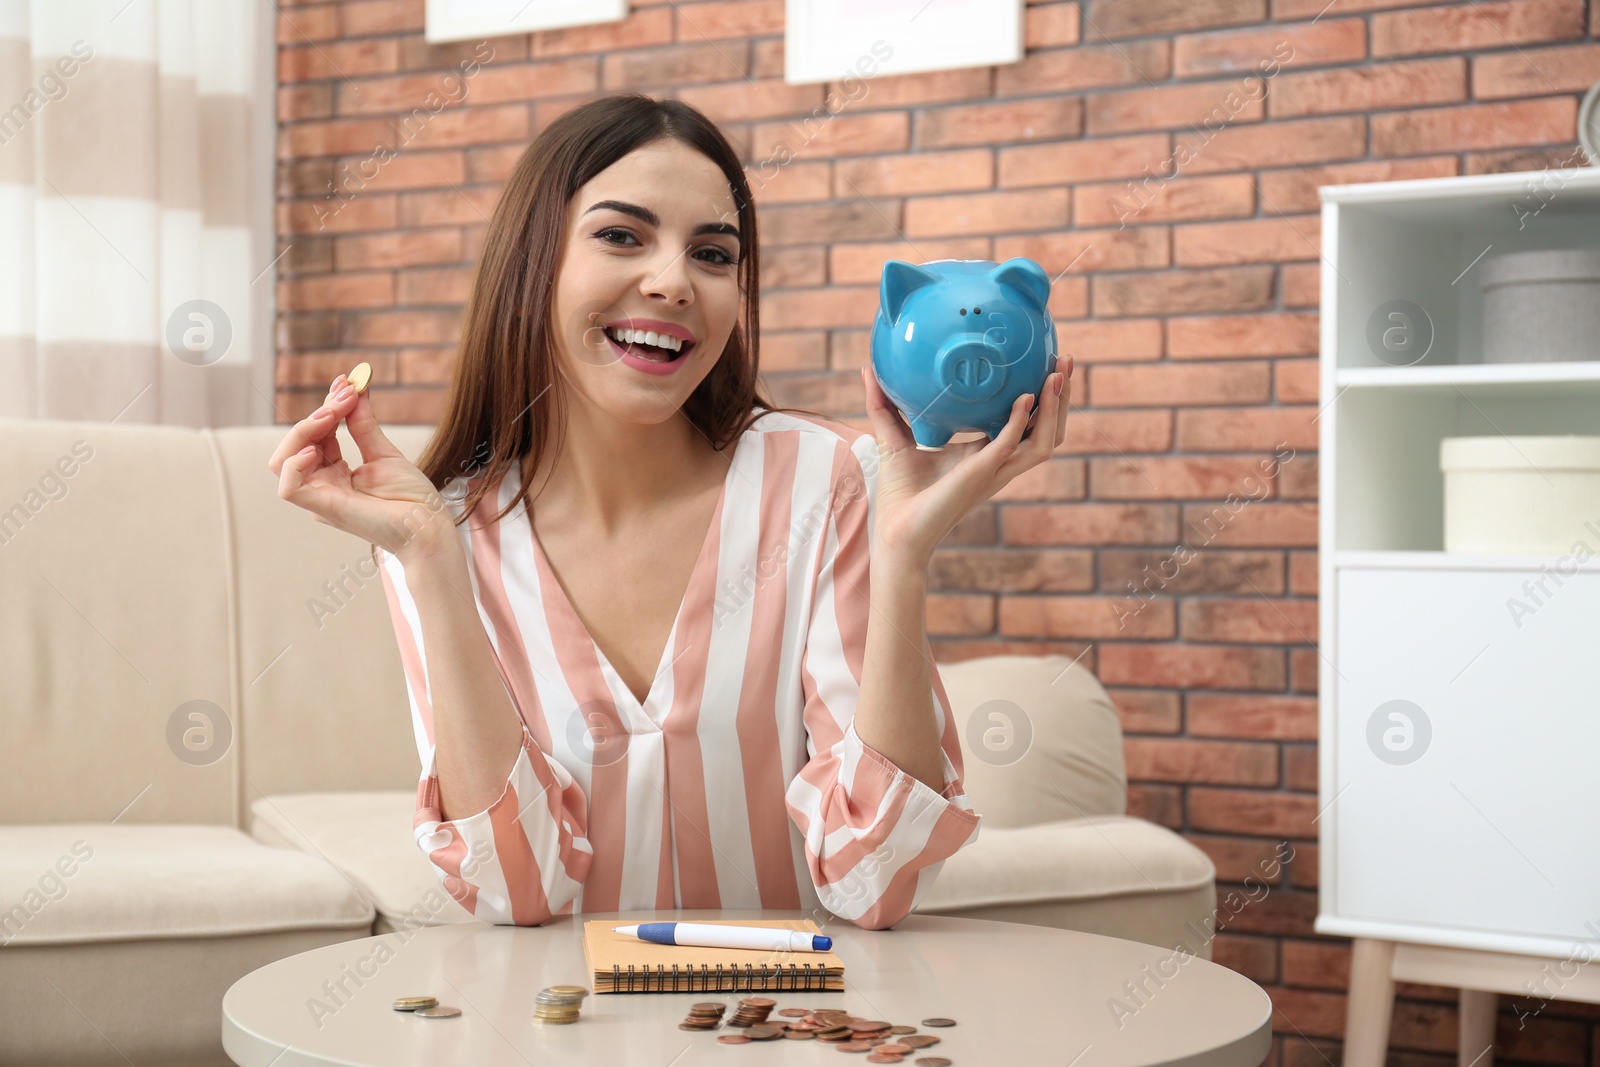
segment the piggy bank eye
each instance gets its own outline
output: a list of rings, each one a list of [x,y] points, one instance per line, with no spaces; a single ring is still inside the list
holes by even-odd
[[[960,308],[960,315],[964,316],[968,313],[966,308]]]
[[[975,306],[973,310],[974,314],[981,314],[981,307]]]

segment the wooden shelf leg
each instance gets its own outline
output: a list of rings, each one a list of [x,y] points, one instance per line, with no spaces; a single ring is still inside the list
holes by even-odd
[[[1493,1067],[1493,1047],[1497,1006],[1497,994],[1490,991],[1464,989],[1459,990],[1459,1022],[1458,1067]]]
[[[1343,1054],[1343,1067],[1384,1067],[1393,1007],[1394,991],[1393,966],[1395,947],[1393,942],[1358,938],[1354,940]]]

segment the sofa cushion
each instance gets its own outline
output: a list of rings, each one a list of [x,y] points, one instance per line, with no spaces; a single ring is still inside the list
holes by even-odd
[[[993,829],[1125,813],[1127,788],[1120,723],[1116,710],[1101,684],[1085,666],[1061,655],[998,655],[937,664],[962,743],[964,785],[976,811],[983,815],[983,835]]]
[[[250,807],[252,837],[265,844],[298,849],[319,856],[339,871],[379,913],[377,931],[475,920],[442,886],[433,867],[413,839],[412,824],[416,800],[415,791],[286,794],[259,798]]]
[[[233,828],[190,824],[136,825],[82,823],[0,827],[0,899],[9,910],[0,914],[0,943],[19,946],[257,934],[293,930],[337,930],[352,938],[367,935],[374,911],[349,882],[325,862],[302,851],[268,848]]]

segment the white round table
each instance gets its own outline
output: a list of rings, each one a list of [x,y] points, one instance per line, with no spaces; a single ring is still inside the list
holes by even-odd
[[[743,1030],[683,1031],[677,1027],[695,1001],[719,1000],[734,1008],[741,993],[590,993],[575,1024],[553,1025],[533,1021],[535,995],[548,985],[593,983],[582,951],[582,922],[805,918],[805,912],[726,910],[596,912],[555,918],[539,928],[466,923],[390,933],[324,947],[270,963],[235,982],[223,999],[222,1039],[225,1050],[239,1067],[530,1067],[543,1064],[754,1065],[842,1065],[836,1050],[813,1040],[720,1045],[716,1035]],[[826,927],[845,966],[845,992],[781,991],[766,993],[782,1007],[838,1007],[858,1016],[912,1025],[941,1039],[939,1044],[904,1057],[907,1065],[924,1055],[947,1057],[955,1067],[1040,1064],[1084,1067],[1257,1067],[1269,1054],[1272,1005],[1265,991],[1245,977],[1197,957],[1112,937],[1007,923],[912,914],[890,931],[868,931],[839,920]],[[460,1017],[431,1020],[392,1010],[395,997],[427,994],[462,1010]],[[957,1020],[954,1027],[923,1028],[922,1019],[941,1016]]]

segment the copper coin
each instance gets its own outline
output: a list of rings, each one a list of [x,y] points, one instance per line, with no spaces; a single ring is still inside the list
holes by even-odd
[[[768,998],[760,997],[749,997],[741,1000],[741,1004],[753,1007],[771,1008],[776,1005],[776,1001]]]
[[[717,1039],[719,1043],[732,1044],[749,1043],[752,1039],[748,1036],[737,1034],[722,1034]]]
[[[951,1067],[952,1062],[949,1058],[934,1056],[932,1057],[921,1057],[914,1061],[920,1067]]]
[[[900,1063],[904,1056],[893,1054],[885,1054],[874,1052],[866,1056],[866,1062],[879,1063]]]
[[[687,1022],[681,1022],[678,1027],[680,1030],[693,1031],[703,1031],[717,1028],[714,1026],[695,1024]]]
[[[907,1035],[901,1039],[901,1043],[908,1045],[915,1049],[927,1047],[939,1043],[940,1039],[936,1036],[923,1034]]]
[[[871,1052],[871,1046],[864,1042],[844,1042],[836,1045],[837,1049],[842,1052],[848,1052],[852,1053],[863,1052]]]
[[[690,1006],[691,1010],[706,1011],[711,1011],[721,1014],[726,1010],[726,1005],[720,1002],[698,1002]]]
[[[854,1020],[848,1024],[851,1030],[857,1032],[874,1032],[881,1029],[885,1029],[889,1028],[890,1024],[882,1021],[866,1020]]]
[[[947,1027],[956,1025],[955,1020],[947,1018],[929,1018],[922,1021],[922,1025],[936,1027]]]
[[[914,1047],[900,1042],[886,1042],[875,1046],[876,1051],[889,1054],[894,1054],[903,1055],[912,1051]]]
[[[785,1031],[783,1035],[786,1039],[799,1040],[813,1040],[816,1036],[809,1031],[789,1029]]]
[[[780,1028],[764,1025],[754,1025],[748,1029],[749,1037],[753,1040],[766,1040],[779,1037],[783,1033]]]
[[[891,1033],[898,1035],[911,1034],[916,1032],[916,1027],[905,1025],[896,1025],[891,1027]]]
[[[781,1016],[796,1018],[804,1017],[812,1013],[810,1009],[800,1008],[786,1008],[778,1010],[777,1014]]]

